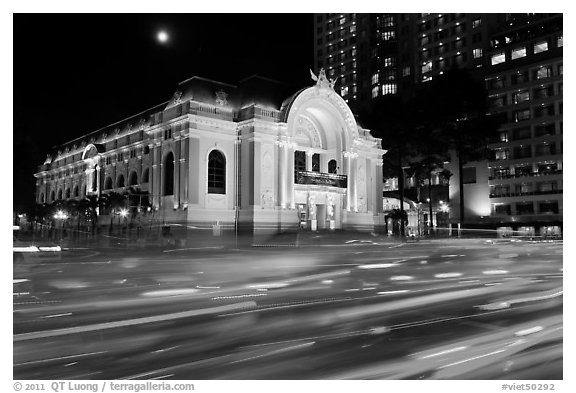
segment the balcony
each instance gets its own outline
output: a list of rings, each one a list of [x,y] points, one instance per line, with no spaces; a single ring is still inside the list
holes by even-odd
[[[513,197],[526,196],[543,195],[558,194],[562,194],[564,190],[549,190],[545,191],[541,190],[540,191],[524,192],[514,192],[506,193],[490,194],[489,197],[492,198],[500,198]]]
[[[552,170],[554,171],[533,172],[529,173],[511,174],[493,176],[489,176],[489,180],[499,180],[516,178],[527,177],[533,177],[544,176],[562,174],[563,170]]]

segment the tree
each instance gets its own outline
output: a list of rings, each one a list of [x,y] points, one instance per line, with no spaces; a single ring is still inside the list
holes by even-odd
[[[78,204],[78,209],[80,215],[85,221],[87,217],[91,223],[92,232],[93,234],[97,223],[97,219],[100,206],[100,202],[98,197],[94,195],[88,195],[87,197],[81,200]]]
[[[460,199],[460,220],[464,222],[464,188],[462,174],[463,165],[468,162],[485,158],[487,151],[487,144],[494,140],[497,134],[498,126],[495,117],[487,115],[486,93],[483,83],[475,80],[469,71],[453,68],[430,83],[423,89],[419,91],[416,97],[416,104],[419,116],[423,121],[426,128],[436,130],[438,140],[444,145],[443,150],[451,149],[455,151],[458,164]]]
[[[400,202],[404,200],[404,168],[408,166],[411,160],[416,154],[413,136],[413,131],[415,127],[412,107],[398,96],[394,95],[386,95],[377,98],[369,109],[360,112],[361,117],[374,135],[382,139],[382,148],[388,151],[383,158],[383,171],[382,176],[386,178],[393,177],[397,177],[400,198]],[[405,236],[405,224],[404,220],[400,220],[400,235]],[[403,203],[400,204],[399,214],[405,214]]]
[[[403,200],[401,200],[400,203],[401,208],[399,209],[394,209],[387,214],[386,218],[389,218],[393,220],[393,228],[394,228],[396,223],[400,224],[399,225],[399,230],[402,231],[403,227],[404,229],[408,222],[408,217],[406,212],[403,208]],[[403,234],[400,232],[401,236]],[[393,230],[394,233],[394,229]]]
[[[117,192],[112,191],[102,195],[101,198],[102,204],[106,207],[110,214],[110,231],[114,230],[113,229],[113,221],[114,217],[119,209],[125,207],[126,203],[126,195],[121,194]]]

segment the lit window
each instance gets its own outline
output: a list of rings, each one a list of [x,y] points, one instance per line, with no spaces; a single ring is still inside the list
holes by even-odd
[[[378,96],[379,92],[379,86],[374,86],[372,89],[372,98],[374,98]]]
[[[224,156],[220,151],[214,150],[209,154],[208,167],[208,193],[215,194],[226,194],[225,182],[226,184],[226,161]],[[167,193],[165,191],[165,195],[172,195]]]
[[[422,78],[422,82],[427,82],[432,81],[433,77],[432,79],[432,76],[423,76]]]
[[[395,37],[395,32],[393,31],[385,31],[387,32],[382,32],[381,35],[382,39],[386,41],[393,40],[397,37]]]
[[[386,27],[394,27],[394,17],[392,16],[385,16],[383,19],[383,26]]]
[[[421,71],[423,74],[432,70],[432,63],[433,62],[429,61],[425,63],[424,64],[421,68]]]
[[[373,85],[378,83],[379,81],[379,75],[380,74],[376,73],[372,75],[372,83]]]
[[[393,66],[393,58],[385,58],[384,61],[384,67],[389,67]]]
[[[514,118],[515,122],[524,121],[524,120],[528,120],[531,118],[531,114],[529,109],[525,109],[525,110],[516,111],[514,114]]]
[[[541,79],[548,78],[552,76],[552,71],[551,66],[543,66],[533,71],[533,75],[534,79]]]
[[[563,47],[563,36],[558,36],[560,37],[557,37],[556,41],[557,45],[557,47]]]
[[[541,41],[534,44],[534,54],[540,53],[548,50],[548,42],[546,41]]]
[[[481,18],[479,18],[472,21],[472,28],[475,29],[481,26],[481,22],[482,22]]]
[[[387,84],[383,84],[382,87],[382,93],[383,95],[390,94],[396,94],[397,90],[397,85],[394,83],[391,83]]]
[[[411,72],[410,70],[410,66],[409,66],[402,68],[402,76],[409,76]]]
[[[345,86],[341,88],[341,96],[346,96],[348,93],[348,86]]]
[[[346,18],[344,17],[342,17],[339,21],[340,25],[342,25],[346,22]]]
[[[515,104],[517,104],[530,100],[530,95],[528,90],[522,90],[524,91],[520,91],[513,94],[513,100]]]
[[[494,65],[502,63],[506,61],[504,52],[502,52],[491,56],[491,65]]]
[[[522,48],[513,49],[511,53],[511,58],[512,60],[524,57],[526,56],[526,47],[522,47]]]
[[[473,49],[473,56],[476,60],[476,58],[481,58],[482,56],[482,49],[480,48],[475,48],[477,49]]]
[[[509,155],[509,151],[506,149],[500,149],[495,151],[495,159],[498,160],[503,160],[508,159]]]

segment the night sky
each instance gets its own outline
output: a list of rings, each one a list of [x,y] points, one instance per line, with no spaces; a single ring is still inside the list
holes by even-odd
[[[285,82],[298,88],[311,84],[309,69],[313,67],[313,14],[15,14],[13,34],[14,100],[13,157],[14,172],[14,211],[34,203],[35,180],[33,175],[51,148],[128,117],[170,99],[179,82],[195,75],[234,84],[244,77],[257,74]],[[170,36],[168,43],[162,44],[155,38],[159,30],[165,30]]]

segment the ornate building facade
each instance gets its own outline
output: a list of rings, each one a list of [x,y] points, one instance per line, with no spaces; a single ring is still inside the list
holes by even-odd
[[[131,189],[147,195],[158,222],[197,228],[207,228],[217,224],[225,228],[240,228],[251,231],[278,231],[304,227],[312,230],[349,228],[371,230],[384,225],[382,198],[382,156],[381,141],[359,126],[346,102],[333,90],[334,84],[321,69],[319,76],[312,74],[316,84],[288,96],[285,85],[256,76],[245,79],[234,85],[196,77],[181,82],[170,100],[146,111],[66,143],[49,155],[36,174],[36,199],[38,203],[52,203],[59,200],[82,199]]]

